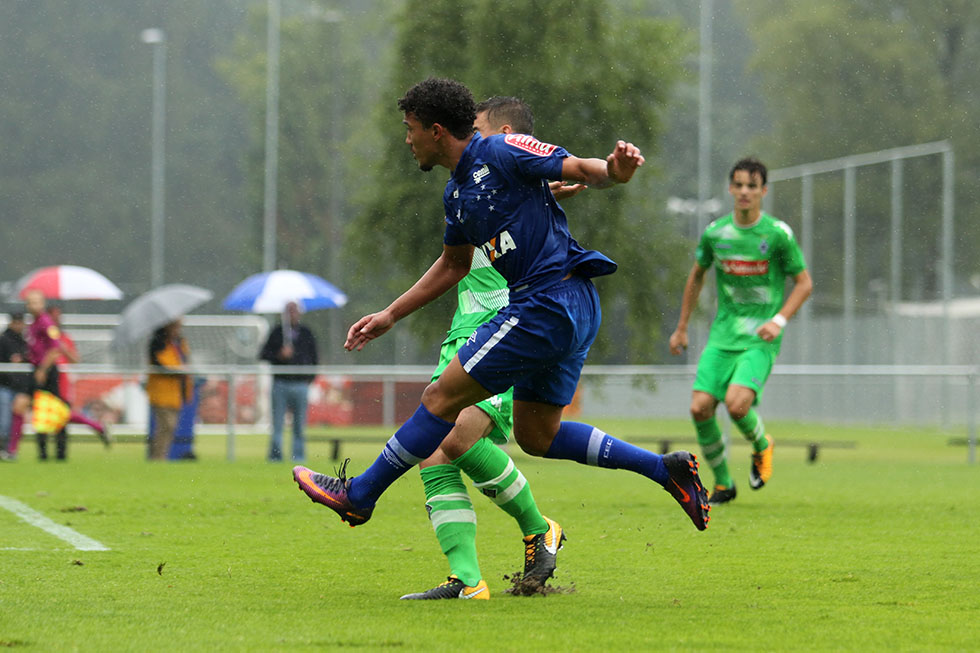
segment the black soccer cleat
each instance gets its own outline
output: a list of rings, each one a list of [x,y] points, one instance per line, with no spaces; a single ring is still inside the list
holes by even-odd
[[[489,590],[484,580],[480,580],[475,587],[469,587],[465,583],[455,576],[449,576],[446,582],[424,592],[407,594],[399,598],[403,600],[426,600],[449,599],[467,599],[486,600],[490,599]]]
[[[730,487],[716,485],[708,501],[710,506],[717,505],[729,502],[735,499],[737,494],[735,485],[734,484]]]
[[[663,456],[663,462],[668,472],[668,478],[664,487],[678,502],[692,521],[698,530],[705,530],[710,519],[709,515],[710,507],[708,503],[708,495],[701,482],[698,472],[698,463],[695,455],[686,451],[676,451]]]
[[[525,564],[520,584],[522,593],[532,593],[545,584],[548,579],[552,577],[556,567],[557,552],[561,550],[567,538],[561,526],[556,522],[544,516],[549,527],[546,532],[525,537]]]

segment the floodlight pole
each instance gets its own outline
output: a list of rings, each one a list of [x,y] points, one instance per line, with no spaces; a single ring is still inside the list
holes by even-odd
[[[701,0],[699,31],[700,36],[699,69],[698,153],[697,166],[698,189],[697,229],[694,239],[698,239],[707,225],[705,205],[710,195],[711,113],[712,32],[713,0]],[[697,349],[697,342],[689,342],[692,351]]]
[[[268,0],[267,38],[266,105],[264,171],[263,255],[263,270],[267,272],[272,271],[276,268],[277,192],[278,161],[279,82],[280,34],[281,0]]]
[[[164,278],[165,217],[164,197],[165,175],[165,109],[166,87],[166,37],[163,30],[156,28],[142,30],[141,41],[153,47],[153,79],[154,85],[152,105],[151,168],[151,224],[150,251],[151,286],[155,288],[163,284]]]

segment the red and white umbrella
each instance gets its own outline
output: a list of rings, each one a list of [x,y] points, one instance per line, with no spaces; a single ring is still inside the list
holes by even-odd
[[[21,278],[15,285],[14,295],[23,300],[29,290],[40,290],[47,299],[71,300],[79,299],[90,300],[117,300],[123,297],[122,291],[105,276],[89,268],[70,265],[62,265],[39,268]]]

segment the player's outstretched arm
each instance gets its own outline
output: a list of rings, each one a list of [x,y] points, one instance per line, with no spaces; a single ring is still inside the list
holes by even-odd
[[[598,188],[606,188],[619,183],[627,183],[632,177],[635,172],[645,161],[638,147],[625,141],[618,141],[612,152],[605,160],[594,158],[581,158],[570,156],[564,159],[562,170],[562,180],[577,182]]]
[[[671,354],[678,355],[687,348],[688,344],[687,328],[691,314],[696,306],[703,285],[706,269],[695,263],[690,272],[683,291],[681,311],[677,327],[668,340]]]
[[[383,310],[363,317],[350,327],[344,346],[347,351],[360,350],[370,341],[382,335],[392,328],[396,322],[440,296],[453,287],[469,272],[472,260],[473,245],[451,246],[444,245],[443,253],[413,286]]]

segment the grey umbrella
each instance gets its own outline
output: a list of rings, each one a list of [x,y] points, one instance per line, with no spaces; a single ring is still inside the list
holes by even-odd
[[[213,298],[213,293],[209,290],[195,286],[182,284],[171,284],[162,286],[142,294],[130,303],[122,313],[120,323],[115,327],[113,344],[117,347],[123,347],[134,343],[151,333],[156,329],[173,321]]]

